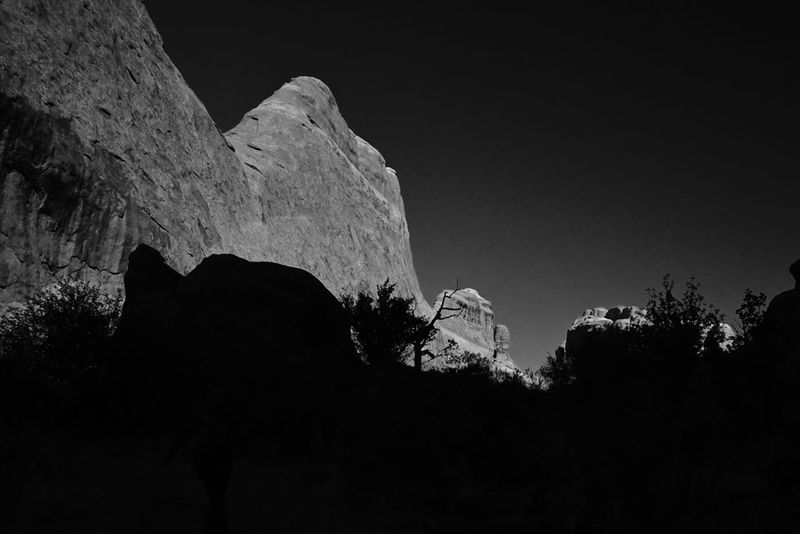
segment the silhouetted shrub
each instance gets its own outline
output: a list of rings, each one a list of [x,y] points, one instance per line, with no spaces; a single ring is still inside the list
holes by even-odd
[[[97,386],[102,373],[102,350],[115,328],[121,312],[121,297],[106,295],[97,285],[82,281],[59,279],[51,285],[39,291],[27,299],[24,305],[7,313],[0,321],[0,362],[3,374],[3,382],[25,382],[56,391],[64,392],[73,391],[82,392]]]
[[[484,377],[488,378],[492,376],[492,372],[491,365],[488,359],[480,354],[468,351],[463,352],[450,355],[447,359],[447,364],[449,368],[450,372],[461,375],[471,375]]]
[[[560,346],[556,350],[554,355],[549,353],[547,355],[544,364],[536,371],[537,381],[544,389],[556,386],[556,387],[569,385],[574,379],[573,366],[572,362],[568,359],[564,347]]]
[[[350,321],[354,342],[362,360],[372,364],[380,365],[400,362],[407,357],[413,344],[419,338],[419,332],[427,327],[428,320],[415,314],[416,302],[412,297],[402,297],[395,294],[396,285],[387,280],[377,287],[376,296],[361,292],[357,297],[346,295],[341,297],[340,301]]]
[[[742,304],[737,308],[736,313],[738,320],[737,336],[733,343],[734,350],[742,350],[749,345],[754,342],[763,324],[766,305],[766,295],[762,293],[755,294],[752,290],[747,289],[744,296]]]
[[[717,308],[706,303],[699,291],[700,286],[693,277],[687,282],[681,298],[674,296],[674,282],[668,274],[662,278],[662,290],[648,289],[649,298],[646,308],[648,321],[638,326],[645,344],[645,350],[655,351],[663,355],[671,354],[673,361],[680,357],[687,357],[686,365],[699,358],[710,357],[719,354],[721,345],[724,340],[724,334],[721,328],[724,317]]]

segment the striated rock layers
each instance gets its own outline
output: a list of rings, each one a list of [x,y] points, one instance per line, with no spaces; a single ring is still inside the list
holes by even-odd
[[[387,277],[397,282],[401,293],[414,296],[425,306],[413,267],[406,221],[397,177],[375,148],[349,130],[328,87],[312,77],[295,78],[249,113],[231,132],[223,136],[162,48],[162,41],[140,1],[89,0],[81,2],[9,0],[0,4],[0,306],[17,301],[53,277],[71,273],[120,289],[129,253],[139,243],[147,243],[163,254],[170,266],[185,274],[211,253],[232,253],[249,260],[272,261],[309,270],[335,294],[373,287]]]
[[[437,323],[440,329],[441,336],[437,343],[438,348],[443,348],[451,339],[457,343],[459,350],[476,353],[489,359],[492,369],[513,374],[519,370],[510,356],[510,330],[504,325],[495,323],[491,302],[484,298],[474,289],[467,288],[456,291],[446,290],[438,295],[433,306],[434,311],[439,308],[445,295],[451,295],[444,305],[449,308],[459,308],[461,313],[447,313],[450,317]],[[434,365],[441,363],[434,361]]]

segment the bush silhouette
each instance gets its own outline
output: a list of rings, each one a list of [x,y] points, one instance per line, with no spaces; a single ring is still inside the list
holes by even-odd
[[[395,294],[396,284],[390,283],[388,279],[377,287],[376,296],[361,292],[357,297],[346,295],[341,297],[341,303],[350,321],[354,342],[362,360],[374,365],[383,365],[402,362],[410,353],[421,332],[427,328],[428,320],[415,314],[416,303],[412,297],[402,297]]]
[[[84,281],[60,279],[28,298],[22,306],[7,313],[0,321],[0,368],[3,382],[27,383],[29,387],[43,388],[59,394],[88,392],[98,386],[103,373],[102,352],[119,319],[121,308],[121,297],[106,295],[98,286]]]

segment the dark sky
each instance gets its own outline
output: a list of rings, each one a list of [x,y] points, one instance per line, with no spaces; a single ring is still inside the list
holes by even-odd
[[[423,291],[430,301],[444,287],[473,287],[493,302],[497,320],[511,326],[513,355],[521,366],[535,367],[561,342],[570,323],[586,307],[645,303],[647,287],[657,286],[663,274],[671,273],[681,285],[691,276],[699,278],[702,293],[731,317],[747,287],[772,295],[793,285],[787,266],[800,256],[800,123],[798,62],[791,53],[798,44],[790,15],[756,3],[757,11],[701,10],[670,1],[669,7],[615,8],[569,4],[519,11],[418,8],[395,2],[392,8],[345,8],[336,3],[318,9],[296,2],[272,2],[160,0],[146,2],[170,56],[223,131],[232,127],[249,110],[294,76],[311,74],[329,84],[350,127],[376,147],[398,173],[405,202],[416,269]]]

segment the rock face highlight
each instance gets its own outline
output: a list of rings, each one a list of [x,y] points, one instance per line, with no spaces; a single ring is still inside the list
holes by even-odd
[[[570,351],[578,352],[592,333],[598,331],[604,331],[612,328],[624,330],[637,325],[648,324],[647,310],[636,306],[617,306],[612,308],[598,307],[585,309],[583,314],[575,319],[567,332],[566,339],[562,346],[568,355]],[[733,328],[725,322],[720,324],[725,340],[720,344],[723,349],[729,348],[736,334]]]
[[[439,349],[443,348],[449,340],[455,341],[461,351],[476,353],[488,359],[492,368],[499,371],[513,374],[519,370],[510,355],[510,330],[504,325],[495,325],[491,302],[484,298],[475,289],[467,288],[456,291],[448,290],[442,291],[437,297],[432,309],[438,309],[446,295],[451,295],[444,305],[449,308],[459,308],[462,312],[448,313],[450,317],[437,323],[441,336],[436,344]]]
[[[185,272],[205,255],[233,247],[253,210],[239,162],[227,146],[206,111],[163,51],[161,40],[140,2],[97,1],[81,2],[4,2],[0,9],[4,29],[0,33],[0,185],[0,250],[0,299],[3,303],[18,299],[53,276],[73,272],[118,288],[129,252],[139,242],[149,243],[165,253],[172,265]]]
[[[646,311],[637,306],[617,306],[609,309],[604,307],[587,308],[582,315],[574,320],[567,332],[564,350],[568,353],[573,350],[578,352],[591,332],[613,328],[627,329],[632,325],[643,324],[646,320]]]
[[[423,300],[414,272],[409,241],[409,233],[397,176],[386,164],[380,153],[348,128],[328,87],[315,78],[299,77],[288,83],[244,116],[243,121],[224,136],[241,161],[250,186],[260,204],[262,231],[273,238],[263,242],[264,255],[274,261],[300,267],[315,273],[330,287],[350,291],[371,290],[386,278],[397,282],[399,292]],[[352,285],[357,281],[361,281],[359,288]]]
[[[274,261],[307,269],[335,294],[374,287],[389,276],[402,292],[423,302],[413,265],[398,179],[377,151],[348,128],[328,87],[314,78],[296,78],[247,114],[238,126],[223,136],[162,48],[162,41],[140,1],[91,0],[79,2],[11,0],[0,5],[0,289],[0,307],[21,299],[56,276],[71,274],[102,283],[109,289],[121,289],[129,252],[141,242],[163,254],[168,265],[185,274],[210,254],[232,253],[249,260]]]

